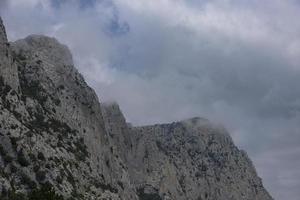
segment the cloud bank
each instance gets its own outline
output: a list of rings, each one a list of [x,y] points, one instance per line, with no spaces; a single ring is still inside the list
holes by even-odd
[[[300,4],[293,0],[256,0],[252,1],[242,0],[214,0],[210,1],[180,0],[162,0],[158,1],[146,0],[71,0],[67,1],[47,0],[13,0],[5,2],[6,8],[1,11],[7,27],[10,40],[15,40],[34,33],[54,36],[71,48],[77,67],[97,92],[102,101],[117,100],[129,121],[137,125],[167,122],[196,116],[200,116],[225,125],[238,145],[249,153],[261,177],[274,198],[295,200],[299,197],[300,177],[300,86],[300,25],[295,19],[300,18]]]

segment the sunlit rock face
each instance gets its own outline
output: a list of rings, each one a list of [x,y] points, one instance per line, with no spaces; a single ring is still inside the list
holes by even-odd
[[[72,56],[67,47],[59,43],[56,39],[39,35],[33,35],[10,44],[8,43],[4,27],[0,21],[0,137],[0,199],[6,199],[12,191],[24,195],[44,184],[51,185],[57,193],[71,199],[156,200],[202,200],[206,199],[215,200],[267,200],[272,199],[264,188],[251,162],[245,152],[239,150],[233,143],[228,133],[221,127],[214,125],[202,118],[194,118],[180,122],[142,127],[134,127],[127,123],[117,103],[100,103],[95,93],[86,83],[83,78],[73,65]]]

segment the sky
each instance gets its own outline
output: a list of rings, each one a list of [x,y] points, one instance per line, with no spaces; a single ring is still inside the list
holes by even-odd
[[[117,101],[129,122],[138,125],[169,122],[199,116],[224,125],[231,134],[237,146],[247,151],[267,189],[276,200],[286,199],[298,200],[300,195],[300,45],[300,3],[296,0],[160,0],[39,0],[0,0],[0,11],[7,29],[9,40],[13,41],[31,34],[43,34],[55,37],[61,42],[68,45],[73,54],[75,65],[98,94],[101,101]]]

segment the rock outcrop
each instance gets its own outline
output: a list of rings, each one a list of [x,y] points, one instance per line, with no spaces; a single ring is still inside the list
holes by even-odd
[[[140,199],[168,199],[185,200],[189,199],[198,200],[210,199],[215,200],[249,199],[254,200],[272,199],[263,187],[261,179],[256,174],[255,169],[247,155],[244,151],[240,151],[234,144],[230,136],[223,127],[217,126],[202,118],[194,118],[169,124],[162,124],[140,127],[132,127],[127,125],[123,116],[117,104],[103,105],[103,114],[105,121],[107,131],[113,138],[117,147],[121,147],[120,152],[126,153],[123,158],[127,164],[130,177]]]
[[[10,45],[7,40],[7,37],[4,25],[3,24],[1,17],[0,19],[0,66],[0,70],[1,68],[0,74],[3,82],[17,91],[18,89],[18,82],[17,71],[17,67],[13,62],[13,58],[12,58]]]
[[[127,123],[117,104],[100,103],[95,93],[86,83],[83,78],[74,67],[71,54],[67,47],[59,43],[56,39],[38,35],[33,35],[10,44],[7,40],[4,26],[0,20],[0,181],[0,199],[7,199],[11,193],[23,195],[46,184],[52,186],[54,191],[67,199],[79,199],[166,200],[170,199],[177,200],[268,200],[272,198],[264,188],[260,179],[257,175],[254,167],[245,152],[239,150],[233,143],[228,133],[222,128],[216,126],[201,117],[174,123],[142,127],[134,127]]]

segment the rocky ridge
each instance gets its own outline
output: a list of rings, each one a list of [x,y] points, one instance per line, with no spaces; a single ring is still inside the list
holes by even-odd
[[[179,122],[141,127],[135,127],[128,125],[117,103],[106,103],[100,104],[96,94],[86,83],[74,66],[71,54],[67,47],[59,43],[56,39],[38,35],[33,35],[12,43],[8,43],[4,26],[1,19],[0,24],[0,181],[0,199],[6,199],[11,192],[25,195],[29,192],[46,184],[52,186],[57,193],[68,199],[100,199],[145,200],[149,199],[158,200],[243,200],[268,200],[272,198],[264,188],[261,180],[257,175],[254,167],[245,152],[238,149],[233,143],[228,133],[222,128],[214,125],[202,118],[195,118]]]

